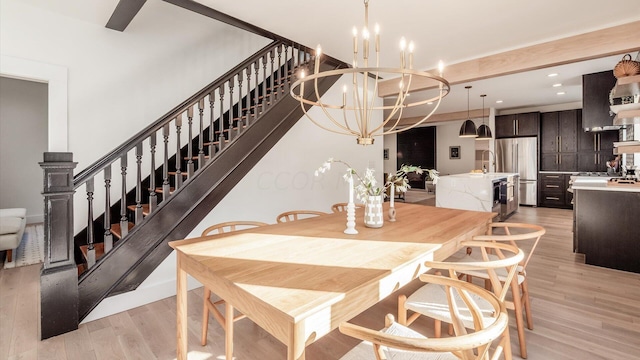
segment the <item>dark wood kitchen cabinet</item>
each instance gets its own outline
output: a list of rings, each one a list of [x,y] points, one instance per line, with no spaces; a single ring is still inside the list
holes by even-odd
[[[601,127],[604,125],[612,125],[614,116],[610,111],[609,94],[611,90],[616,84],[616,79],[611,70],[607,71],[583,75],[582,79],[583,91],[583,117],[582,128],[588,128]]]
[[[584,172],[607,171],[606,162],[613,157],[613,143],[618,141],[619,135],[618,131],[614,130],[595,132],[584,132],[580,127],[579,131],[578,148],[579,152],[578,157],[578,169]]]
[[[538,195],[539,201],[539,206],[545,207],[572,208],[573,195],[567,191],[571,174],[549,173],[543,173],[539,175],[539,191]]]
[[[538,134],[540,114],[539,112],[532,112],[527,113],[495,116],[495,133],[496,138],[525,137],[537,136]]]
[[[636,225],[640,215],[640,192],[596,190],[579,190],[574,190],[575,194],[575,237],[574,244],[576,252],[584,254],[586,264],[633,272],[640,273],[640,246],[638,246],[638,230]]]
[[[541,171],[578,171],[578,129],[581,112],[578,108],[578,110],[572,110],[542,113],[540,120],[540,162]]]

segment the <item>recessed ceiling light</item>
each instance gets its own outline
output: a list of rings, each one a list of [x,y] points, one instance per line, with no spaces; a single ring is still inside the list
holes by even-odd
[[[566,93],[563,91],[561,92],[557,92],[557,95],[563,95]]]
[[[560,87],[563,85],[561,83],[557,83],[552,85],[554,87]]]
[[[551,73],[546,76],[550,77],[554,77],[558,75],[558,73]]]
[[[501,104],[499,103],[503,103],[503,100],[497,100],[496,103]]]

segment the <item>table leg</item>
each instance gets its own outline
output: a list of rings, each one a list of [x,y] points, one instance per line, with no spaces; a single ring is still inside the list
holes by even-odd
[[[288,345],[287,352],[288,350],[287,357],[288,360],[305,360],[305,355],[306,343],[304,338],[304,334],[303,330],[304,326],[300,324],[292,325],[292,329],[290,341]]]
[[[225,305],[225,354],[226,360],[233,360],[233,341],[234,333],[233,335],[234,319],[234,307],[230,303],[226,302]]]
[[[188,343],[187,338],[188,334],[187,321],[188,320],[187,313],[187,273],[182,269],[181,260],[181,254],[177,253],[177,303],[176,315],[177,332],[177,360],[187,360],[187,351]]]

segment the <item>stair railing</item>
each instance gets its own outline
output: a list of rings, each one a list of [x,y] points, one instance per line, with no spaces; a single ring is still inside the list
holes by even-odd
[[[299,67],[307,65],[312,58],[310,49],[299,45],[288,45],[278,41],[274,41],[173,109],[74,177],[72,189],[76,190],[84,185],[86,194],[86,228],[82,230],[86,235],[86,245],[81,246],[88,268],[93,267],[100,256],[113,249],[115,238],[124,239],[133,225],[144,221],[144,217],[154,212],[161,203],[158,198],[165,200],[193,176],[209,161],[219,154],[229,143],[239,137],[247,127],[259,120],[260,115],[289,92],[290,77]],[[95,193],[101,186],[95,186],[101,179],[104,184],[104,212],[102,220],[94,218],[94,200],[98,199]],[[135,184],[129,184],[129,160],[135,159]],[[161,164],[161,175],[157,175],[156,156],[158,152],[162,153]],[[120,190],[115,202],[112,197],[112,187]],[[113,167],[120,168],[120,177],[111,172]],[[144,191],[148,192],[148,203],[143,205]],[[115,215],[111,208],[119,203],[119,212]],[[101,222],[104,234],[95,234],[101,228],[95,224]],[[135,195],[130,194],[135,188]],[[182,148],[186,141],[186,149]]]

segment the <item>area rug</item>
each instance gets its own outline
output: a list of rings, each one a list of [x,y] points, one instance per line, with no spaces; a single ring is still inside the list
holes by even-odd
[[[13,253],[13,262],[8,262],[6,255],[3,268],[6,269],[29,265],[44,262],[44,228],[42,224],[37,224],[35,225],[28,225],[25,230],[22,240],[18,248]]]

